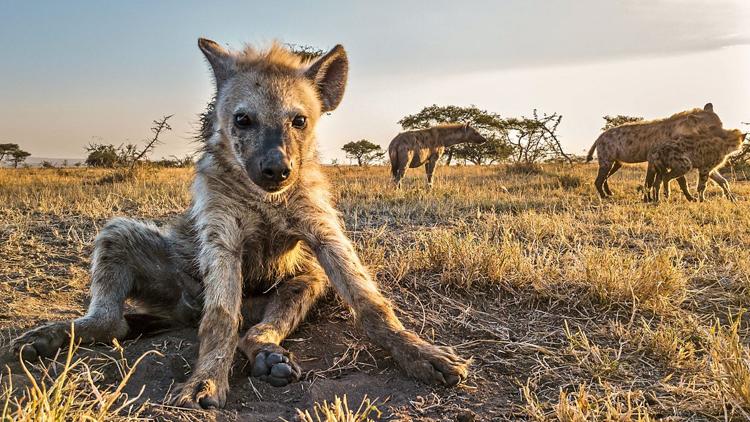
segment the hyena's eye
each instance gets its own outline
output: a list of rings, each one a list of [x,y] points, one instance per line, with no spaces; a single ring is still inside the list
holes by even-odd
[[[249,128],[252,124],[252,121],[248,115],[243,113],[239,113],[234,115],[234,123],[237,128],[241,129],[245,129]]]
[[[298,115],[293,118],[292,122],[292,126],[295,128],[300,129],[304,129],[305,128],[307,123],[307,118],[304,116]]]

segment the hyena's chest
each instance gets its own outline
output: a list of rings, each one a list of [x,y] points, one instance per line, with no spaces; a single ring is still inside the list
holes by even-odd
[[[278,282],[290,277],[297,271],[306,252],[304,245],[300,239],[289,232],[272,227],[268,225],[260,228],[257,232],[247,238],[243,246],[241,267],[245,288],[248,292],[255,293],[264,291]]]

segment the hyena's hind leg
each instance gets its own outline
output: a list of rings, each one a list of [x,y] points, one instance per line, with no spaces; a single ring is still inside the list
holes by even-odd
[[[124,313],[125,299],[132,299],[146,308],[168,318],[178,313],[185,315],[180,308],[182,293],[177,266],[172,261],[167,239],[154,225],[127,219],[116,219],[108,223],[97,236],[92,257],[91,280],[91,302],[85,315],[72,321],[76,337],[85,343],[104,342],[123,338],[140,327],[131,327],[132,322],[146,320],[138,317],[129,320]],[[24,359],[31,360],[41,357],[51,357],[68,341],[71,321],[60,321],[39,327],[27,332],[13,342],[14,353],[22,350]]]
[[[310,263],[310,269],[280,284],[277,289],[271,292],[260,323],[253,326],[245,333],[238,346],[249,359],[252,366],[251,375],[267,382],[279,388],[300,379],[301,370],[293,355],[279,345],[303,320],[311,306],[324,294],[328,287],[328,280],[320,266]]]
[[[608,182],[609,178],[614,174],[622,167],[622,163],[618,161],[615,161],[605,179],[603,185],[603,189],[605,193],[609,196],[613,196],[613,192],[610,190]]]
[[[599,169],[598,174],[595,181],[595,186],[601,198],[605,199],[608,195],[603,187],[609,174],[615,163],[611,161],[599,161]]]
[[[732,202],[736,202],[736,198],[734,194],[730,191],[729,187],[728,182],[718,171],[713,171],[709,174],[709,178],[719,185],[723,192],[724,196]]]

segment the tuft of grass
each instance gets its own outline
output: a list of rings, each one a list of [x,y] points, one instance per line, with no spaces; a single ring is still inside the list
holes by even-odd
[[[343,397],[335,396],[333,402],[329,402],[324,400],[322,404],[316,402],[312,410],[312,414],[308,409],[304,411],[297,409],[297,417],[300,422],[369,422],[379,420],[382,414],[375,405],[378,399],[371,400],[365,395],[356,410],[350,410],[346,394]]]
[[[719,387],[721,393],[725,400],[747,420],[750,420],[750,349],[740,340],[739,331],[741,314],[730,322],[729,326],[723,326],[718,320],[709,332],[709,367],[714,380]]]
[[[97,385],[103,376],[93,368],[85,358],[73,358],[78,348],[72,335],[66,352],[64,364],[59,370],[54,362],[50,364],[40,363],[34,370],[41,375],[35,376],[25,362],[21,362],[22,368],[29,384],[18,394],[12,384],[12,375],[9,369],[7,377],[11,380],[0,395],[3,401],[0,421],[40,421],[59,422],[75,420],[86,421],[138,420],[144,405],[136,403],[141,396],[129,397],[123,391],[140,362],[147,356],[159,352],[153,351],[145,353],[131,365],[123,358],[116,361],[122,377],[117,385],[103,388]],[[115,341],[115,347],[122,353],[122,348]]]

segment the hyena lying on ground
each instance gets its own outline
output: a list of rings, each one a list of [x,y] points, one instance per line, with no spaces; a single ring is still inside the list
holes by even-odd
[[[438,161],[444,153],[446,148],[460,143],[469,142],[476,144],[483,144],[487,140],[473,128],[466,124],[446,124],[430,128],[399,133],[390,143],[388,148],[393,178],[396,186],[400,187],[401,180],[404,176],[407,167],[416,168],[425,165],[426,169],[428,187],[432,187],[433,173]]]
[[[645,162],[649,151],[660,142],[676,137],[686,135],[696,135],[701,133],[714,134],[720,134],[722,123],[717,114],[714,113],[712,104],[708,103],[704,107],[678,113],[664,119],[629,123],[609,129],[601,134],[592,146],[587,156],[587,162],[591,161],[596,150],[599,163],[599,171],[595,181],[595,185],[600,197],[605,198],[612,195],[607,179],[612,175],[625,163],[632,163]],[[712,178],[720,183],[712,173]],[[687,182],[680,180],[681,185]]]
[[[367,337],[390,353],[407,374],[425,382],[455,385],[466,378],[469,364],[449,347],[431,345],[413,332],[405,329],[361,262],[343,230],[340,218],[332,205],[328,185],[320,169],[314,132],[319,116],[336,108],[343,96],[349,65],[343,47],[337,46],[314,63],[304,63],[300,58],[277,45],[262,53],[249,47],[239,53],[229,52],[212,41],[201,39],[198,44],[213,69],[217,87],[215,108],[208,118],[212,125],[203,155],[197,163],[190,208],[167,228],[129,219],[117,218],[104,227],[95,242],[91,273],[91,302],[86,315],[75,320],[75,334],[87,342],[105,342],[144,330],[140,324],[158,318],[175,326],[199,325],[199,356],[190,379],[180,387],[174,403],[184,407],[207,408],[224,406],[228,385],[228,376],[236,347],[253,363],[251,375],[263,378],[275,386],[283,386],[300,378],[300,370],[290,353],[279,344],[302,321],[310,307],[323,295],[329,284],[353,310]],[[58,322],[29,331],[14,342],[14,350],[29,359],[52,355],[68,338],[69,322]],[[242,301],[270,290],[261,322],[239,337]],[[137,315],[122,315],[126,299],[139,306]]]
[[[728,181],[715,170],[723,166],[728,156],[740,148],[745,136],[737,129],[723,131],[723,136],[714,136],[708,137],[696,135],[690,136],[684,136],[661,143],[653,148],[648,155],[648,169],[645,184],[645,201],[659,201],[660,187],[663,182],[666,198],[669,194],[668,185],[670,180],[681,177],[684,181],[684,175],[693,168],[697,168],[699,172],[698,193],[700,202],[705,199],[704,193],[709,175],[714,175],[726,198],[735,200],[729,189]],[[691,201],[696,200],[681,182],[681,187],[687,199]],[[650,195],[653,188],[653,197]]]

